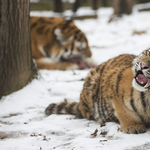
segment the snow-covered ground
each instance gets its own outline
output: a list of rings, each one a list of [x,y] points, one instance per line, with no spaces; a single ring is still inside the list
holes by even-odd
[[[45,108],[51,103],[55,103],[63,101],[65,98],[69,101],[79,101],[79,96],[84,82],[83,80],[86,76],[89,70],[61,71],[50,71],[44,70],[38,72],[42,75],[38,80],[34,80],[20,91],[12,93],[12,94],[2,98],[0,102],[0,150],[54,150],[52,149],[61,150],[105,150],[146,150],[150,149],[150,129],[147,129],[147,133],[136,135],[131,135],[125,134],[120,131],[120,125],[112,122],[106,123],[106,126],[100,127],[100,125],[94,121],[90,121],[86,119],[78,119],[71,115],[53,115],[46,117],[44,113]],[[76,25],[82,30],[84,31],[87,36],[95,61],[99,64],[113,57],[123,53],[127,53],[138,54],[142,51],[150,46],[150,12],[138,12],[136,7],[142,7],[139,5],[134,8],[132,15],[128,16],[123,16],[123,18],[114,22],[108,23],[109,18],[113,11],[113,8],[102,8],[98,10],[98,20],[91,19],[82,21],[75,21]],[[37,15],[47,16],[53,13],[48,12],[32,12],[31,15]],[[144,31],[147,33],[139,35],[133,35],[133,30]],[[89,9],[85,9],[81,8],[78,13],[88,12]],[[93,136],[91,135],[98,128],[97,136]]]

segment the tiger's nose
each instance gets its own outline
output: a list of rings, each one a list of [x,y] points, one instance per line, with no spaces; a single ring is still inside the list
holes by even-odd
[[[141,62],[141,68],[143,69],[146,68],[144,69],[149,68],[144,64],[146,63]]]
[[[90,51],[89,51],[87,56],[90,57],[92,56],[92,52]]]
[[[85,53],[85,56],[88,58],[92,56],[92,53],[90,49],[88,48]]]

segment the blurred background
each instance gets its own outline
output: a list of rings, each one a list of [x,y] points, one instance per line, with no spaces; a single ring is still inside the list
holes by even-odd
[[[113,7],[114,11],[112,15],[110,18],[109,22],[113,20],[114,18],[114,16],[121,17],[123,13],[124,14],[128,14],[128,15],[132,13],[132,9],[135,4],[145,3],[150,2],[149,0],[30,0],[30,10],[33,11],[54,11],[53,16],[68,16],[73,18],[74,19],[81,19],[93,18],[97,18],[97,14],[96,12],[99,8],[104,7]],[[86,11],[81,13],[78,13],[78,10],[82,7],[88,7],[91,11],[87,13]],[[148,8],[139,8],[139,11],[149,11],[150,9],[150,7],[146,7]]]
[[[58,17],[59,16],[72,18],[77,26],[84,32],[89,42],[89,45],[91,49],[94,60],[99,64],[107,60],[120,54],[125,53],[139,54],[142,50],[147,49],[150,45],[149,39],[150,35],[150,23],[149,19],[150,15],[150,0],[30,0],[30,11],[31,9],[30,16],[54,17]],[[103,57],[100,56],[103,55]]]

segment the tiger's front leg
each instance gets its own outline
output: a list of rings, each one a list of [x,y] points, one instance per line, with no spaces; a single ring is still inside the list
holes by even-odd
[[[39,58],[41,59],[37,59],[35,60],[37,65],[38,69],[42,69],[53,70],[69,70],[80,69],[78,65],[70,62],[54,62],[52,61],[48,58]]]
[[[129,110],[125,105],[117,103],[118,104],[113,105],[115,106],[116,114],[118,118],[121,125],[121,131],[125,133],[132,134],[137,134],[146,132],[146,128],[140,117],[134,112]]]

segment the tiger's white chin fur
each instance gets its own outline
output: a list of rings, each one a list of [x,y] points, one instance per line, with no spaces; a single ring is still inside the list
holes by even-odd
[[[135,79],[133,79],[132,84],[133,87],[137,90],[141,92],[144,92],[148,90],[148,89],[141,86],[137,83]]]

